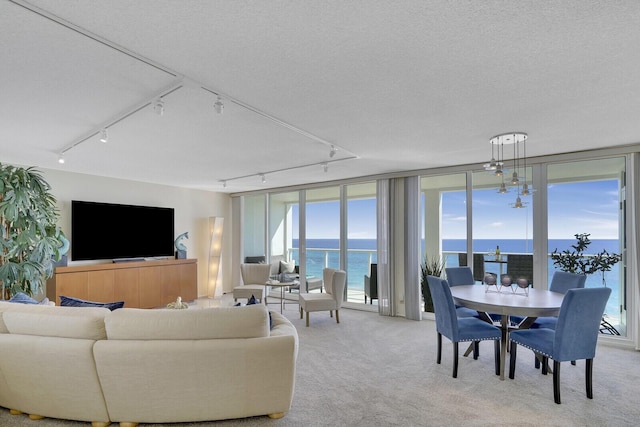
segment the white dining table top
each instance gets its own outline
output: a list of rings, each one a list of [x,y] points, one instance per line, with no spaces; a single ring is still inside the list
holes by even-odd
[[[464,286],[451,286],[451,291],[455,304],[484,312],[505,315],[517,315],[530,317],[557,316],[562,303],[564,295],[560,293],[545,290],[530,288],[527,295],[521,290],[514,294],[509,288],[503,288],[500,293],[495,286],[486,291],[484,285],[466,285]]]

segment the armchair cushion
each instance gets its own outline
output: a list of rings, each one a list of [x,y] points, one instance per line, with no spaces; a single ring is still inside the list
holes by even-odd
[[[288,262],[283,260],[281,261],[280,262],[280,271],[281,275],[282,273],[286,274],[295,273],[295,260],[292,260]]]

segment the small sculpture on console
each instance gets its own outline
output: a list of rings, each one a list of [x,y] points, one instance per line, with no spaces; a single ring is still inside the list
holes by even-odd
[[[186,259],[187,255],[187,249],[185,245],[181,242],[183,238],[189,239],[188,232],[184,233],[180,234],[175,240],[174,244],[176,249],[176,254],[175,258],[178,259]]]
[[[189,308],[188,304],[182,302],[181,298],[182,297],[178,296],[176,301],[171,303],[167,304],[167,308],[176,309],[187,309]]]

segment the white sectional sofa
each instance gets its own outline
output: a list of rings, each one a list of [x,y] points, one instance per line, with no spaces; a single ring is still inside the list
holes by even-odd
[[[39,306],[0,302],[0,405],[18,413],[27,413],[31,418],[47,417],[91,422],[96,427],[105,426],[112,422],[119,422],[121,426],[134,426],[138,423],[193,422],[267,415],[273,418],[280,418],[290,409],[294,390],[298,337],[294,326],[280,314],[272,312],[272,328],[268,310],[263,304],[241,307],[177,310],[118,309],[112,312],[104,308]]]

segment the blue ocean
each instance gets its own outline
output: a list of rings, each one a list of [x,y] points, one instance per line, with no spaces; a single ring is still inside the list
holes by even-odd
[[[364,290],[363,276],[368,273],[370,263],[377,263],[376,239],[348,239],[347,258],[348,288],[356,290]],[[323,267],[339,268],[339,239],[307,239],[307,274],[321,278]],[[513,254],[532,253],[534,243],[530,240],[508,239],[479,239],[473,241],[473,252],[493,253],[498,245],[502,254]],[[617,316],[620,310],[619,291],[619,280],[621,263],[617,263],[605,276],[607,286],[612,288],[612,292],[606,312]],[[466,251],[466,239],[444,239],[442,243],[444,254],[447,258],[447,266],[458,266],[458,261],[457,253]],[[619,240],[593,239],[586,253],[598,253],[604,249],[611,253],[620,253]],[[569,250],[573,250],[571,246],[576,243],[576,239],[550,239],[548,245],[548,252]],[[587,286],[602,286],[602,275],[592,275],[587,278]],[[299,260],[298,246],[299,240],[294,238],[291,258]],[[549,280],[556,268],[549,257]]]

